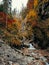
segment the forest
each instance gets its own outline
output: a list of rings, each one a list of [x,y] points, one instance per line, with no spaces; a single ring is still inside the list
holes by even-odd
[[[31,62],[28,64],[24,64],[26,63],[22,64],[20,62],[19,60],[18,63],[20,63],[20,64],[10,64],[12,65],[36,65],[37,62],[37,65],[45,65],[49,65],[49,0],[28,0],[27,5],[27,6],[22,8],[21,12],[19,13],[19,17],[15,11],[15,10],[14,8],[14,11],[13,11],[9,13],[7,9],[8,9],[8,4],[7,6],[3,3],[0,4],[0,41],[1,39],[0,44],[4,42],[5,44],[6,46],[6,44],[10,46],[12,49],[13,47],[15,51],[18,52],[17,56],[18,55],[19,58],[19,54],[20,53],[25,56],[24,59],[27,55],[28,57],[26,58],[30,57],[34,57],[35,59],[36,57],[35,63],[34,61],[32,62],[31,63],[32,60],[29,61]],[[43,61],[45,62],[43,62],[38,58],[40,55],[42,58],[43,56],[47,58],[46,62],[45,59]],[[30,48],[30,43],[32,47],[36,49],[37,50],[30,50],[29,52],[28,48]],[[38,54],[37,57],[36,56],[34,53],[33,56],[32,56],[32,52],[36,53],[37,54],[38,53],[39,55],[38,57]],[[26,60],[23,60],[24,63]],[[16,55],[15,57],[17,59]],[[46,54],[48,55],[43,55]],[[20,57],[20,61],[21,59]],[[39,60],[39,64],[38,63]],[[4,65],[3,63],[2,65]],[[6,65],[8,65],[7,63]],[[41,55],[40,54],[41,52]],[[21,55],[20,56],[21,57]]]

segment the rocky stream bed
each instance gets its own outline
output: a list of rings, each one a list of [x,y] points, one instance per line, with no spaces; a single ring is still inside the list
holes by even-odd
[[[19,50],[15,48],[10,47],[9,45],[4,42],[5,41],[0,40],[0,65],[49,65],[49,50],[48,49],[46,50],[37,49],[33,48],[35,49],[28,48],[24,48],[20,50]]]

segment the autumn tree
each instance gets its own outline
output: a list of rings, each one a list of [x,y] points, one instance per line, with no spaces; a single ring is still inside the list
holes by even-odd
[[[39,10],[38,14],[40,18],[44,20],[48,18],[49,18],[49,1],[44,0],[40,2],[39,3],[38,10]]]
[[[49,25],[49,21],[48,23],[49,18],[48,20],[47,18],[49,17],[48,13],[49,9],[48,11],[49,7],[49,1],[47,0],[48,1],[44,0],[40,1],[36,0],[35,2],[35,0],[33,1],[34,5],[29,4],[32,2],[29,2],[33,0],[29,0],[28,9],[29,7],[29,12],[26,17],[28,22],[30,22],[32,26],[33,31],[32,34],[34,34],[34,38],[35,46],[35,48],[37,43],[38,47],[43,48],[47,48],[48,45],[49,47],[48,39],[49,41],[48,37],[49,39],[49,33],[48,35],[49,31],[46,31]],[[47,20],[45,20],[46,18]],[[36,3],[36,4],[35,5],[35,3]],[[31,6],[31,7],[30,8],[30,6]],[[33,7],[33,8],[32,9],[32,7]]]
[[[28,12],[28,11],[27,7],[24,8],[23,6],[21,13],[20,11],[20,15],[21,15],[23,19],[25,18]]]

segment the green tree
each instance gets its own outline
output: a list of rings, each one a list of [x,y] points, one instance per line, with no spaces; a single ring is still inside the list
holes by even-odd
[[[3,12],[4,8],[3,9],[3,4],[0,4],[0,11]]]

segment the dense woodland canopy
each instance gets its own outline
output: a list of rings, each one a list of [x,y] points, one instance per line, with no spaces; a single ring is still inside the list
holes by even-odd
[[[20,13],[22,17],[22,20],[15,17],[13,14],[13,17],[11,13],[10,16],[8,13],[8,15],[2,11],[5,10],[3,8],[3,4],[0,5],[0,16],[1,14],[0,19],[0,24],[3,24],[4,24],[4,23],[2,23],[2,21],[5,22],[5,25],[6,26],[6,16],[7,18],[7,29],[6,33],[4,33],[6,38],[6,36],[11,38],[9,39],[11,40],[7,39],[6,40],[7,41],[13,44],[14,44],[18,45],[16,44],[21,45],[21,43],[25,44],[23,43],[28,40],[30,44],[31,42],[35,47],[40,48],[47,48],[45,47],[49,46],[49,0],[28,0],[27,7],[22,9],[22,11]],[[5,40],[5,39],[3,37],[3,40]],[[34,41],[35,44],[33,44]]]

